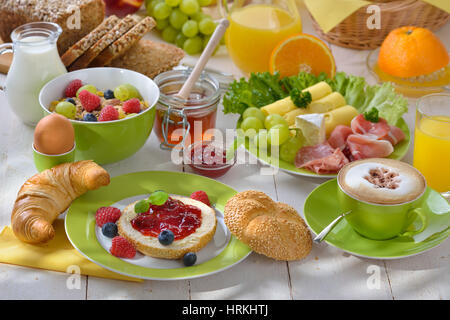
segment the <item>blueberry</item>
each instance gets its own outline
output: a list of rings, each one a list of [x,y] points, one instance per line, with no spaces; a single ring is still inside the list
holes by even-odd
[[[76,103],[74,99],[72,98],[67,98],[66,101],[72,103],[74,105],[76,105]]]
[[[96,116],[94,114],[90,113],[86,113],[83,118],[83,121],[96,122],[97,120]]]
[[[174,240],[174,235],[172,231],[168,230],[162,230],[158,236],[158,238],[159,242],[163,245],[170,245]]]
[[[102,227],[102,232],[104,236],[111,238],[113,238],[118,235],[118,229],[116,224],[111,222],[107,222],[109,223],[105,223]]]
[[[191,266],[195,264],[196,263],[197,257],[196,253],[192,252],[187,252],[183,257],[183,262],[185,266]]]
[[[108,89],[109,90],[104,91],[104,98],[107,99],[113,99],[115,98],[114,93],[113,91]]]

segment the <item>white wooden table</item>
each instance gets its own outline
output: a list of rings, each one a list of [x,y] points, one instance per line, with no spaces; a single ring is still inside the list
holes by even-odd
[[[146,281],[138,283],[82,276],[81,289],[68,289],[66,284],[69,274],[4,264],[0,264],[0,299],[450,299],[450,242],[447,238],[440,246],[417,256],[396,260],[374,260],[355,257],[324,243],[315,245],[307,258],[297,262],[279,262],[254,253],[238,265],[217,274],[193,280],[167,281]],[[10,223],[10,214],[18,190],[25,181],[36,172],[33,164],[31,146],[34,129],[25,125],[12,113],[3,94],[0,95],[0,227]],[[238,165],[219,180],[241,191],[249,189],[259,189],[278,201],[285,202],[295,207],[301,214],[305,198],[320,183],[280,172],[274,176],[259,175],[260,165]],[[170,153],[159,149],[159,144],[154,133],[140,151],[126,160],[105,166],[112,176],[144,170],[160,170],[183,171],[182,167],[170,163]],[[346,49],[330,45],[339,70],[365,77],[374,83],[365,67],[365,59],[368,52]],[[226,50],[222,49],[209,63],[208,67],[232,73],[239,77],[239,72],[226,55]],[[217,121],[219,129],[233,128],[237,117],[233,115],[224,115],[220,110]],[[315,34],[305,9],[301,6],[304,33]],[[450,51],[450,23],[437,32]],[[405,118],[412,133],[414,128],[414,100],[410,101],[410,109]],[[412,162],[412,153],[411,149],[404,161]],[[185,57],[186,63],[192,63],[193,57]],[[0,74],[0,83],[4,82],[5,76]]]

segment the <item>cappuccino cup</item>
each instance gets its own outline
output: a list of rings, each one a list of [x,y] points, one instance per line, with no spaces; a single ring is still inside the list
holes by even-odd
[[[350,162],[339,171],[337,179],[338,187],[338,198],[342,212],[350,212],[344,217],[354,230],[366,238],[377,240],[385,240],[400,236],[412,236],[421,232],[427,227],[428,222],[426,213],[421,208],[422,203],[427,186],[426,181],[422,174],[411,165],[397,160],[381,158],[372,158]],[[415,228],[416,219],[420,223],[420,227]]]

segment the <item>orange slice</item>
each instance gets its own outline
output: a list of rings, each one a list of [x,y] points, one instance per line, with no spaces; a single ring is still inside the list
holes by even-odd
[[[302,71],[308,72],[315,75],[325,72],[330,78],[333,78],[336,70],[334,58],[330,50],[324,42],[314,36],[306,34],[297,34],[287,38],[278,44],[272,52],[270,60],[270,72],[273,73],[277,71],[279,72],[281,77],[296,75]]]

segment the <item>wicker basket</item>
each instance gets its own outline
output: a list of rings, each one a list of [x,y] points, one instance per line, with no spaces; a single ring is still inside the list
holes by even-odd
[[[324,33],[311,15],[313,25],[315,29],[321,37],[330,43],[349,48],[362,50],[369,49],[373,49],[379,46],[390,31],[396,28],[409,25],[427,28],[433,31],[438,29],[444,25],[450,18],[450,14],[424,2],[419,0],[397,0],[393,1],[385,0],[372,1],[374,5],[378,5],[381,10],[381,29],[368,29],[366,23],[367,19],[371,14],[366,12],[367,6],[360,8],[327,33]]]

